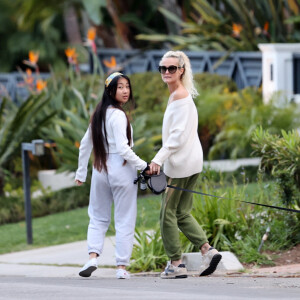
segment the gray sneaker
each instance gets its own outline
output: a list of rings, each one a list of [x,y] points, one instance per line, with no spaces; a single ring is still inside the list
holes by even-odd
[[[207,253],[202,256],[203,257],[201,266],[200,267],[200,275],[198,276],[207,276],[213,273],[216,269],[222,257],[219,253],[215,248],[211,247]]]
[[[178,266],[177,267],[168,262],[167,267],[166,265],[165,271],[161,273],[161,278],[164,279],[170,279],[183,278],[187,278],[187,270],[184,264],[181,264]]]

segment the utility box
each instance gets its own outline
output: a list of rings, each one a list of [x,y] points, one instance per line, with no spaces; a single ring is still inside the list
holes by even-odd
[[[286,99],[300,104],[300,43],[284,44],[259,44],[258,46],[262,53],[262,80],[263,98],[265,103],[268,103],[275,92],[282,99]]]

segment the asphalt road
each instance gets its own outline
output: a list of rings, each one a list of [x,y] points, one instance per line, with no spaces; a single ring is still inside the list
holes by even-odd
[[[114,278],[99,278],[95,277],[87,278],[74,277],[70,278],[42,277],[0,276],[0,299],[11,300],[18,299],[27,300],[42,299],[40,300],[57,299],[113,299],[118,300],[135,299],[144,300],[153,299],[157,300],[162,299],[187,299],[191,300],[198,299],[211,299],[215,300],[224,299],[300,299],[300,278],[278,278],[256,277],[190,277],[186,279],[164,280],[157,277],[133,277],[129,280],[118,280]]]

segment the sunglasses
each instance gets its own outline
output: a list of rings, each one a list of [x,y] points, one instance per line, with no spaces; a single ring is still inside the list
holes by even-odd
[[[171,74],[174,74],[177,70],[178,69],[182,68],[180,67],[178,67],[174,65],[172,65],[168,67],[164,66],[159,66],[158,69],[161,74],[165,74],[167,70],[169,70],[167,71]]]

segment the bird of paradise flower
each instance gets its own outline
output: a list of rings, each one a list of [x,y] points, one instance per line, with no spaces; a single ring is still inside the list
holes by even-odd
[[[32,67],[35,71],[36,75],[39,76],[39,68],[38,64],[39,56],[39,52],[31,50],[30,49],[28,56],[28,60],[23,60],[23,63],[29,66],[31,68],[27,68],[24,75],[23,74],[24,82],[22,85],[26,85],[29,91],[33,93],[37,92],[38,93],[39,93],[44,90],[47,86],[47,82],[39,78],[36,81],[34,85],[34,77],[31,69]]]
[[[108,69],[108,72],[111,72],[116,71],[120,69],[117,63],[116,58],[115,56],[111,56],[110,60],[105,60],[104,58],[103,63]]]
[[[78,61],[77,59],[78,55],[75,48],[71,48],[69,46],[66,50],[65,48],[65,55],[67,56],[69,65],[74,65],[75,67],[76,72],[79,74],[80,70],[79,69]]]

